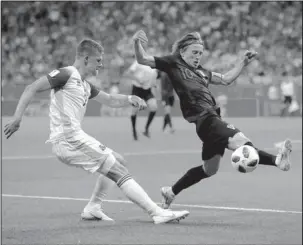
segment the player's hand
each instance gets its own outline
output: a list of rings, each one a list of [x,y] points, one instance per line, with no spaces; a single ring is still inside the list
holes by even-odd
[[[14,120],[13,120],[7,124],[5,126],[4,132],[7,139],[18,130],[20,126],[21,120],[16,119]]]
[[[148,41],[148,39],[145,32],[142,30],[137,31],[135,34],[134,33],[132,40],[133,38],[133,41],[139,40],[144,43],[147,43]]]
[[[255,51],[247,50],[244,55],[244,64],[247,65],[253,61],[256,57],[258,53]]]
[[[147,108],[147,105],[145,101],[139,97],[137,96],[132,95],[130,96],[129,97],[129,101],[131,105],[139,110],[143,110]]]

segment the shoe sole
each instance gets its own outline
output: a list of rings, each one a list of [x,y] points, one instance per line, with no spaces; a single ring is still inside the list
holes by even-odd
[[[181,216],[167,221],[159,222],[153,222],[156,224],[171,223],[175,221],[180,222],[180,220],[184,219],[189,216],[189,213],[187,213]]]
[[[81,214],[81,220],[86,221],[103,221],[110,222],[114,222],[114,220],[103,219],[95,216],[92,214],[90,213],[85,215]]]

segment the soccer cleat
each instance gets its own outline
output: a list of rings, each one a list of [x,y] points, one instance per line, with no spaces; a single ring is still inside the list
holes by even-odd
[[[150,135],[148,130],[147,130],[142,133],[142,134],[148,138],[150,138]]]
[[[162,187],[161,190],[161,194],[163,198],[162,204],[162,208],[167,209],[168,209],[171,204],[173,201],[175,197],[175,194],[173,192],[171,187]]]
[[[172,135],[175,131],[175,129],[174,128],[170,128],[170,132]]]
[[[84,209],[81,215],[82,220],[91,220],[89,221],[96,220],[100,220],[114,222],[114,220],[112,219],[104,213],[101,207],[101,205],[97,205],[91,206],[87,205]]]
[[[163,211],[160,215],[156,215],[152,217],[153,220],[155,224],[159,224],[166,223],[174,221],[179,221],[186,218],[189,214],[189,212],[185,210],[181,211],[163,210]]]
[[[279,152],[276,157],[275,163],[278,168],[284,171],[288,171],[289,170],[291,165],[290,158],[290,154],[292,150],[292,144],[290,140],[288,139],[284,141],[280,147]]]

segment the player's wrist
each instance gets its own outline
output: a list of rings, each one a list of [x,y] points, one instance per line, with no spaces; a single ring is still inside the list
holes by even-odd
[[[127,98],[129,104],[132,104],[132,95],[128,95]]]

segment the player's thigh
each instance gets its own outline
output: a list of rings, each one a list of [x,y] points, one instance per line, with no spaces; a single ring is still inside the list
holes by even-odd
[[[212,134],[213,132],[213,136],[214,145],[218,147],[219,148],[224,147],[229,149],[230,150],[234,150],[241,146],[250,141],[241,131],[232,124],[228,123],[224,121],[219,118],[218,117],[215,121],[214,119],[211,129]]]
[[[222,157],[223,153],[222,155],[220,154],[214,153],[211,157],[207,157],[208,159],[203,161],[202,166],[204,171],[208,176],[212,176],[212,175],[216,174],[219,169],[220,165],[220,161]]]
[[[126,166],[127,164],[127,162],[124,157],[120,154],[114,151],[112,153],[113,155],[117,160],[118,161],[123,165]]]
[[[112,155],[112,150],[105,146],[95,139],[87,135],[79,135],[74,137],[63,140],[53,145],[53,151],[60,161],[70,166],[83,168],[83,169],[92,173],[102,170],[103,175],[113,166],[113,161],[106,161],[108,157]]]

